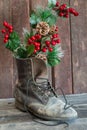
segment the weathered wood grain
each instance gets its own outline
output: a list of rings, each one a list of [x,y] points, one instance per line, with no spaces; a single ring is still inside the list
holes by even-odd
[[[16,1],[18,0],[13,0],[12,2],[11,0],[12,15],[12,23],[14,27],[15,31],[17,31],[20,36],[22,44],[24,39],[23,34],[23,28],[28,29],[26,30],[30,30],[30,26],[29,19],[30,10],[29,5],[30,7],[29,2],[29,0],[20,0]],[[15,92],[14,91],[15,84],[16,84],[18,79],[17,78],[17,71],[15,59],[14,57],[13,62],[13,85],[12,89],[13,91],[11,92]]]
[[[15,122],[32,121],[33,119],[37,119],[36,118],[31,116],[30,113],[22,112],[16,109],[15,106],[15,102],[13,101],[16,101],[12,98],[13,99],[0,99],[0,124],[8,123],[12,122],[17,123]],[[87,118],[87,94],[81,94],[76,95],[70,95],[66,96],[69,103],[74,105],[74,110],[75,108],[78,113],[78,118]],[[59,98],[62,98],[60,99],[64,100],[63,97],[59,96]]]
[[[55,129],[53,130],[86,130],[87,128],[87,119],[83,118],[84,119],[78,119],[74,122],[70,123],[68,127],[65,127],[67,126],[63,124],[61,125],[53,126],[49,126],[43,125],[39,123],[33,122],[35,121],[27,122],[22,122],[14,123],[16,122],[12,123],[4,124],[0,124],[0,130],[26,130],[24,129],[29,130],[45,130],[43,129],[48,130],[50,129],[51,130]]]
[[[73,74],[73,85],[74,93],[82,93],[87,92],[87,1],[77,0],[77,2],[70,1],[71,4],[77,11],[78,9],[79,15],[77,18],[72,16],[71,19],[71,32],[72,36],[71,34],[72,42],[72,58]]]
[[[55,85],[55,88],[58,88],[59,87],[63,89],[66,94],[71,93],[72,93],[72,75],[71,60],[71,49],[70,34],[70,23],[69,19],[58,18],[58,20],[57,24],[59,29],[59,33],[61,40],[62,49],[64,50],[64,58],[62,58],[62,60],[60,64],[54,68],[53,80]],[[69,0],[59,0],[60,3],[65,3],[69,4]]]
[[[3,21],[6,20],[11,23],[11,11],[10,0],[0,0],[0,98],[4,98],[11,97],[12,95],[13,78],[13,59],[11,53],[6,49],[5,49],[2,36],[1,31],[1,30],[3,27]]]

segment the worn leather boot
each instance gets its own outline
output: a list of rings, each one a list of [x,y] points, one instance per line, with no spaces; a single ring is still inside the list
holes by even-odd
[[[29,112],[38,117],[47,120],[58,120],[65,121],[77,118],[77,112],[71,107],[70,107],[67,105],[61,100],[57,97],[57,95],[54,90],[51,86],[48,80],[47,73],[47,69],[46,65],[44,61],[38,58],[37,58],[33,57],[35,58],[23,59],[16,59],[18,71],[18,83],[15,88],[15,95],[14,93],[15,99],[15,104],[17,108],[23,111],[26,111],[26,107]]]

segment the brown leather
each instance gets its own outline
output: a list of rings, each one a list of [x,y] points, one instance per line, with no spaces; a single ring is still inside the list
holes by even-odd
[[[70,108],[68,110],[64,110],[64,106],[66,104],[59,99],[60,98],[55,97],[55,96],[52,89],[50,87],[48,83],[48,79],[46,63],[41,59],[33,57],[32,58],[22,59],[16,59],[18,72],[18,83],[15,88],[15,94],[14,92],[15,100],[16,100],[15,104],[17,108],[23,111],[26,111],[25,107],[26,108],[27,106],[27,110],[28,110],[36,116],[40,117],[39,118],[51,120],[63,120],[72,119],[77,117],[77,113],[74,109]]]

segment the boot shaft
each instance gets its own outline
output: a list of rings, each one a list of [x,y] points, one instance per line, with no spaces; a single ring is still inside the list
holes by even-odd
[[[35,57],[31,58],[21,59],[16,59],[17,68],[18,74],[18,80],[20,81],[32,79],[35,80],[39,77],[46,78],[48,78],[47,69],[46,65],[44,61],[38,58],[33,58]]]
[[[32,68],[31,59],[27,58],[29,59],[16,59],[17,68],[18,74],[18,80],[21,81],[30,79],[32,76]]]

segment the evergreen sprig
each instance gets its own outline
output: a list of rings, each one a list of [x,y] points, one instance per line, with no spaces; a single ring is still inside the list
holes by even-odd
[[[22,58],[28,58],[34,56],[36,56],[42,53],[43,55],[44,53],[46,57],[49,65],[52,66],[54,66],[60,63],[62,56],[63,58],[63,53],[60,44],[60,40],[58,32],[58,28],[56,25],[56,24],[58,17],[64,18],[68,18],[69,16],[69,14],[73,14],[74,16],[78,16],[79,14],[75,9],[70,7],[66,4],[61,4],[55,0],[48,0],[48,5],[45,9],[42,7],[37,8],[36,10],[32,12],[30,18],[31,30],[29,31],[25,29],[24,30],[24,40],[23,42],[21,41],[19,36],[17,32],[15,32],[13,26],[8,23],[9,22],[4,21],[3,23],[4,29],[2,29],[2,32],[4,36],[4,39],[5,47],[11,51],[12,51],[15,56],[15,57]]]
[[[63,58],[63,53],[61,49],[61,46],[59,45],[57,45],[53,47],[53,51],[52,52],[48,52],[47,55],[47,60],[49,65],[51,66],[55,66],[55,65],[60,63],[62,56]]]

